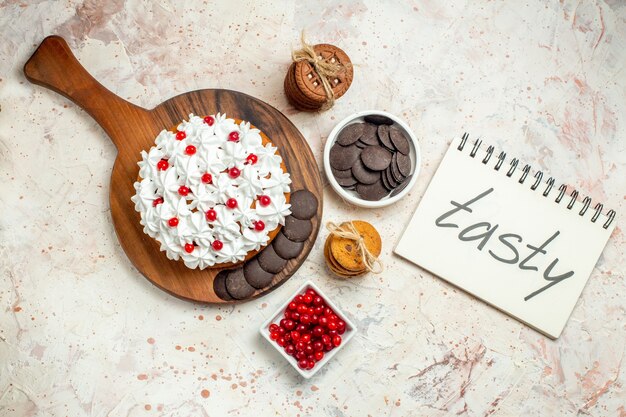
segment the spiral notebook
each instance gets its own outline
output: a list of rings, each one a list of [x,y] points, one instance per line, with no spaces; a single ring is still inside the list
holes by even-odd
[[[483,144],[480,139],[472,142],[466,134],[452,142],[394,251],[399,255],[479,298],[552,338],[557,338],[561,333],[615,225],[615,210],[605,211],[602,205],[557,182],[540,171],[533,171],[531,166]]]

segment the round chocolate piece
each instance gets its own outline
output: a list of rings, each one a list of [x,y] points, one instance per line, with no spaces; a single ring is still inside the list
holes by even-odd
[[[406,187],[409,183],[411,179],[412,175],[410,175],[395,189],[391,192],[390,196],[392,197],[398,194],[404,189],[406,188]]]
[[[394,187],[390,185],[387,174],[387,170],[383,171],[381,171],[381,173],[380,177],[382,185],[389,191],[391,191],[395,188]]]
[[[378,125],[377,134],[378,138],[382,145],[388,149],[390,150],[394,150],[394,148],[391,142],[389,135],[389,126],[384,124],[379,126]]]
[[[347,187],[355,185],[357,182],[357,180],[353,177],[349,177],[351,178],[336,178],[337,183],[341,186],[343,187]]]
[[[366,144],[360,140],[359,140],[354,143],[358,148],[363,149],[368,146],[371,146],[367,144]]]
[[[311,219],[312,217],[316,215],[318,207],[318,200],[314,194],[307,190],[299,190],[294,192],[290,196],[290,200],[292,216],[298,219],[305,220]]]
[[[331,167],[332,167],[338,170],[346,170],[350,168],[354,162],[359,156],[362,150],[355,145],[351,145],[346,147],[336,144],[334,144],[330,151],[329,158]]]
[[[398,182],[402,182],[404,180],[405,176],[401,174],[398,168],[397,161],[398,153],[394,153],[393,157],[392,158],[392,162],[390,165],[392,177]]]
[[[388,167],[391,162],[392,156],[390,152],[383,148],[379,146],[369,146],[362,151],[361,155],[361,159],[365,167],[375,171],[379,171],[383,170]]]
[[[378,129],[377,125],[372,124],[368,123],[364,123],[364,127],[363,134],[359,140],[361,142],[371,146],[378,145],[379,143],[377,135],[377,129]]]
[[[364,126],[362,123],[353,123],[343,128],[339,134],[335,142],[343,146],[347,146],[352,144],[358,140],[363,134]]]
[[[365,184],[372,184],[380,179],[380,171],[374,171],[370,170],[365,167],[360,159],[358,159],[353,166],[352,170],[354,178],[360,183]]]
[[[407,177],[411,174],[412,166],[411,158],[409,156],[399,153],[397,155],[397,164],[399,172],[405,177]]]
[[[257,257],[260,267],[267,272],[275,274],[279,272],[283,269],[287,262],[288,261],[278,256],[275,251],[273,246],[269,244]],[[232,292],[231,295],[236,296]]]
[[[391,126],[389,130],[389,135],[391,142],[395,148],[401,153],[405,155],[408,155],[410,151],[410,146],[409,141],[402,131],[395,126]]]
[[[390,167],[383,171],[383,177],[386,178],[387,182],[392,188],[396,188],[400,183],[394,179],[392,173],[391,174],[391,169]]]
[[[334,177],[337,178],[348,178],[352,177],[352,174],[350,169],[344,170],[337,170],[331,167],[331,171]]]
[[[229,272],[225,279],[226,289],[230,295],[234,298],[239,300],[247,298],[251,296],[255,292],[255,288],[250,285],[246,280],[244,276],[243,269],[241,267],[236,269]]]
[[[273,245],[275,251],[278,256],[284,259],[292,259],[298,256],[301,252],[304,246],[304,242],[294,242],[290,240],[280,231],[272,242],[272,247]]]
[[[389,194],[389,191],[383,186],[382,180],[370,185],[360,184],[357,185],[356,190],[360,197],[365,200],[372,201],[376,201],[381,199]]]
[[[234,298],[227,292],[226,285],[225,281],[229,271],[221,270],[215,277],[213,281],[213,289],[216,295],[220,298],[226,301],[230,301]]]
[[[249,284],[254,288],[261,289],[267,287],[272,281],[274,274],[267,272],[261,268],[256,257],[244,263],[243,269],[244,277]]]
[[[285,224],[282,229],[282,233],[290,240],[294,242],[302,242],[306,240],[311,235],[312,229],[312,224],[310,220],[302,219],[298,219],[292,215],[285,218]]]
[[[389,118],[385,116],[381,115],[368,115],[364,117],[364,121],[378,125],[391,125],[395,122]]]

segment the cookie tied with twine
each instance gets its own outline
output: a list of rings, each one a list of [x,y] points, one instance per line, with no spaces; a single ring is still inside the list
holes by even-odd
[[[301,39],[301,48],[292,52],[292,63],[285,78],[284,87],[287,98],[294,107],[306,111],[315,111],[326,110],[332,107],[336,99],[340,98],[349,88],[353,79],[353,68],[350,60],[346,53],[338,47],[327,44],[310,45],[305,41],[303,32]]]
[[[355,220],[338,225],[329,221],[326,226],[330,233],[325,244],[324,253],[327,264],[330,270],[337,275],[344,278],[361,276],[369,272],[378,273],[382,272],[383,268],[382,262],[378,258],[382,249],[382,242],[379,233],[370,223],[359,220]]]

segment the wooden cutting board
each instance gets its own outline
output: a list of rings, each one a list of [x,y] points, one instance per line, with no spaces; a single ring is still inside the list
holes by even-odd
[[[291,190],[308,189],[318,198],[318,214],[312,218],[313,231],[299,256],[289,261],[286,267],[275,276],[270,286],[255,293],[251,298],[267,293],[287,280],[302,264],[310,252],[318,233],[322,216],[323,190],[318,168],[310,148],[298,129],[280,112],[265,102],[240,92],[220,89],[208,89],[189,92],[170,99],[150,110],[144,109],[120,98],[105,88],[85,70],[74,56],[63,38],[56,36],[46,37],[25,65],[24,72],[29,81],[51,89],[73,101],[91,115],[110,137],[118,151],[111,176],[110,197],[111,213],[117,235],[122,247],[133,264],[145,277],[161,289],[181,298],[208,303],[226,303],[213,292],[213,280],[220,269],[203,270],[187,268],[182,261],[171,261],[159,249],[159,243],[144,233],[140,224],[140,215],[135,210],[131,198],[135,192],[133,185],[138,176],[140,152],[151,148],[158,133],[177,125],[191,113],[202,116],[222,112],[229,117],[248,121],[264,132],[279,149],[292,179]]]

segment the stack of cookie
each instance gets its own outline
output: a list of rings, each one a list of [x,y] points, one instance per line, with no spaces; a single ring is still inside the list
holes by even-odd
[[[363,253],[356,241],[331,233],[326,240],[324,248],[324,255],[329,269],[335,274],[343,278],[355,277],[365,275],[369,270],[364,261]],[[371,255],[376,258],[380,255],[382,248],[382,243],[380,235],[374,227],[369,223],[364,221],[355,220],[351,223],[363,240],[363,243]],[[347,223],[343,222],[339,227],[343,227]]]
[[[286,95],[290,103],[299,110],[308,111],[317,111],[322,109],[328,102],[328,97],[325,90],[320,76],[310,62],[305,60],[297,62],[293,62],[289,68],[284,83],[284,87]],[[350,86],[353,78],[353,69],[349,58],[345,52],[339,48],[335,46],[327,44],[319,44],[312,47],[315,53],[325,61],[342,66],[342,70],[336,75],[328,79],[334,96],[335,100],[344,95]]]

